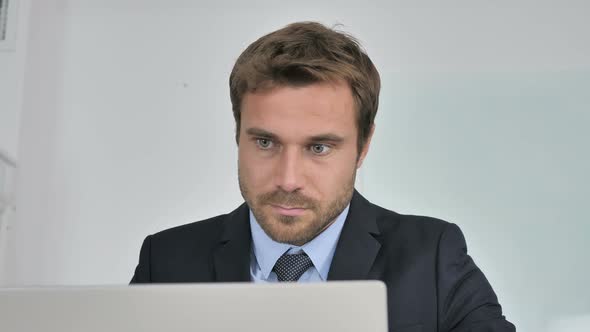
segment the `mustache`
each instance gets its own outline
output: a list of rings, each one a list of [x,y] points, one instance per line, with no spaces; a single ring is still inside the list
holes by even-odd
[[[317,207],[317,203],[312,199],[301,194],[297,192],[287,192],[279,190],[259,195],[258,199],[260,204],[269,204],[287,206],[297,207],[310,209],[314,209]]]

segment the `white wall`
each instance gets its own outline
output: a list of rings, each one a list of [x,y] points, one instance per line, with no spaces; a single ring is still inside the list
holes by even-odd
[[[0,47],[0,152],[6,155],[11,159],[16,160],[18,153],[18,140],[20,124],[20,111],[22,106],[22,102],[24,69],[26,50],[28,15],[30,0],[19,0],[21,1],[10,0],[11,12],[17,14],[13,17],[10,17],[10,28],[15,28],[14,30],[10,29],[11,37],[10,39],[14,38],[14,42],[11,42],[8,48]]]
[[[318,20],[327,24],[341,23],[363,43],[379,69],[384,83],[374,143],[361,175],[363,193],[373,201],[396,211],[441,217],[459,224],[466,234],[470,251],[495,288],[508,316],[523,331],[543,331],[551,320],[590,312],[588,245],[584,243],[590,230],[587,222],[588,168],[590,60],[588,5],[583,1],[471,1],[437,2],[371,1],[369,5],[354,1],[245,2],[228,0],[207,4],[186,0],[154,1],[109,0],[33,1],[22,112],[17,197],[18,219],[9,244],[9,268],[6,272],[9,284],[120,284],[130,280],[143,236],[155,231],[230,211],[241,202],[236,177],[236,152],[227,81],[234,60],[249,43],[265,33],[297,20]]]
[[[26,51],[29,7],[30,0],[11,0],[7,26],[8,30],[7,41],[3,41],[0,45],[0,284],[4,284],[8,246],[8,234],[14,222],[15,211],[14,206],[16,168],[18,155],[19,127],[20,129]]]

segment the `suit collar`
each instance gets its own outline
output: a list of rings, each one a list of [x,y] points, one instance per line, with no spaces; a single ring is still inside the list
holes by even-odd
[[[355,190],[351,199],[350,210],[338,242],[330,270],[328,276],[328,280],[358,280],[367,279],[376,257],[381,247],[381,245],[377,239],[380,233],[377,223],[373,205]]]
[[[373,205],[354,189],[348,214],[340,235],[328,275],[328,280],[359,280],[366,279],[382,244],[376,239],[380,233],[377,223]],[[227,282],[250,281],[251,235],[249,220],[249,210],[247,204],[244,203],[225,217],[224,226],[218,249],[213,253],[213,263],[216,281]]]
[[[251,246],[250,229],[248,211],[248,205],[244,203],[225,217],[223,231],[218,248],[215,251],[213,255],[213,262],[215,273],[215,280],[221,282],[231,282],[250,281],[250,256]]]

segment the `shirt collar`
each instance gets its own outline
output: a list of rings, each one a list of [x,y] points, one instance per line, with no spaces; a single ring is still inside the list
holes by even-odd
[[[325,281],[327,277],[332,260],[341,231],[349,211],[350,203],[345,208],[331,225],[311,241],[300,247],[288,244],[276,242],[269,237],[260,226],[250,210],[250,225],[253,244],[253,252],[265,280],[268,278],[277,260],[286,252],[294,253],[304,251],[310,258],[321,277]]]

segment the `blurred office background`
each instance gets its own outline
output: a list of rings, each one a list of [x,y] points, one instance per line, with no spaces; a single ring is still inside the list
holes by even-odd
[[[242,202],[237,183],[237,157],[227,78],[236,58],[249,43],[264,34],[295,21],[314,20],[330,25],[338,24],[361,41],[382,75],[382,92],[376,132],[368,159],[360,172],[357,187],[370,201],[399,212],[434,216],[457,223],[464,231],[470,252],[493,285],[509,319],[523,332],[587,331],[590,311],[590,211],[590,2],[583,0],[348,1],[44,0],[5,0],[13,13],[6,21],[7,37],[0,41],[0,212],[0,282],[1,286],[127,284],[136,264],[141,243],[146,234],[230,211]]]

